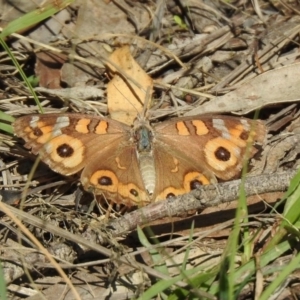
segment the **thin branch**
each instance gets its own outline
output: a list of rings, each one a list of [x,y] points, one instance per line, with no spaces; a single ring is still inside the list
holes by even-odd
[[[108,223],[107,227],[113,236],[118,236],[133,230],[139,225],[143,225],[162,218],[167,217],[182,215],[192,210],[202,210],[208,207],[212,207],[224,203],[231,202],[239,198],[240,190],[241,180],[235,180],[233,181],[212,185],[203,186],[199,189],[192,191],[191,193],[180,196],[164,201],[156,202],[134,211],[123,216]],[[245,192],[247,196],[271,192],[285,191],[288,187],[291,179],[295,174],[295,172],[289,171],[289,172],[278,174],[272,174],[249,177],[245,179]]]

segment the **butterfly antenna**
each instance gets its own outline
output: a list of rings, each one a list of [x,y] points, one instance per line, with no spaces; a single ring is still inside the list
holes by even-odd
[[[143,107],[142,114],[141,114],[143,119],[145,120],[147,116],[148,111],[149,113],[148,105],[151,99],[151,87],[148,87],[146,91],[145,100]]]

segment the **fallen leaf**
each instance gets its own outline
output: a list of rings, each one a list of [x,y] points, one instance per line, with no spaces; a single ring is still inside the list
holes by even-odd
[[[46,88],[53,89],[61,89],[61,80],[60,71],[62,66],[66,59],[65,55],[61,55],[54,53],[48,52],[42,51],[44,52],[38,52],[36,55],[37,62],[36,60],[35,70],[36,74],[39,78],[39,85]]]
[[[133,58],[130,52],[129,46],[123,46],[112,53],[108,60],[112,63],[107,64],[107,65],[113,75],[113,79],[109,83],[107,87],[107,92],[108,110],[112,118],[124,123],[131,125],[136,118],[142,111],[145,105],[149,108],[150,100],[147,104],[145,104],[146,96],[151,97],[153,86],[153,81]],[[147,91],[151,92],[147,96]]]
[[[298,88],[300,84],[300,63],[295,63],[266,72],[246,82],[235,90],[223,96],[213,98],[208,102],[203,105],[192,110],[185,115],[193,115],[209,113],[216,113],[235,112],[239,114],[245,114],[258,108],[272,104],[291,102],[295,102],[300,100]]]

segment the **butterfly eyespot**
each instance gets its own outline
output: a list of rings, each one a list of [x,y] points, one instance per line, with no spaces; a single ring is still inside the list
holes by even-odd
[[[231,156],[231,153],[225,148],[221,146],[222,147],[218,147],[215,152],[215,155],[217,159],[222,161],[226,161],[230,160]]]
[[[190,183],[190,189],[193,190],[194,190],[198,188],[204,184],[199,180],[192,180]]]
[[[39,137],[43,135],[43,133],[41,129],[39,128],[34,128],[33,130],[33,134],[37,137]]]
[[[173,193],[168,193],[166,197],[166,199],[174,198],[175,196],[175,194]]]
[[[249,136],[248,132],[245,131],[241,132],[241,134],[239,136],[240,139],[247,141],[249,137]]]
[[[65,143],[63,144],[62,144],[56,148],[56,150],[57,154],[61,157],[71,157],[73,155],[74,151],[74,149],[69,145]]]
[[[99,178],[98,181],[99,185],[108,186],[112,185],[113,183],[112,179],[110,177],[106,176],[103,176]]]
[[[136,191],[138,190],[132,189],[130,189],[130,193],[134,196],[136,197],[140,194]]]

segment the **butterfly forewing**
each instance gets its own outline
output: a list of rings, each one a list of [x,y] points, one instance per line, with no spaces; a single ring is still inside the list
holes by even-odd
[[[40,154],[42,160],[47,164],[55,171],[64,175],[68,175],[73,174],[81,170],[98,152],[107,147],[113,142],[122,139],[130,134],[130,127],[124,126],[120,126],[120,123],[101,117],[92,117],[87,115],[75,114],[46,114],[42,115],[32,115],[21,117],[13,123],[15,134],[25,140],[27,148],[31,148],[34,154]]]
[[[214,175],[221,179],[225,180],[232,179],[240,173],[247,147],[249,147],[249,159],[256,152],[255,145],[262,143],[265,137],[266,133],[265,127],[262,122],[240,118],[221,116],[203,116],[199,117],[192,117],[182,118],[161,123],[155,127],[156,137],[157,143],[166,144],[171,147],[173,156],[176,157],[176,153],[181,153],[180,155],[187,158],[188,162],[193,164],[200,172],[206,171],[209,177],[214,177]],[[183,163],[180,169],[187,169],[184,173],[188,170]]]

